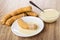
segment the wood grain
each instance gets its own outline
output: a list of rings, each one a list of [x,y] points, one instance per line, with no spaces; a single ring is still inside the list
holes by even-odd
[[[60,16],[59,19],[55,22],[51,24],[45,23],[45,27],[43,31],[37,35],[29,38],[23,38],[23,37],[19,37],[19,36],[17,36],[11,32],[11,30],[10,27],[7,27],[7,26],[3,25],[0,24],[0,40],[60,40]],[[14,9],[14,7],[12,7],[13,5],[15,6],[15,9],[18,6],[18,3],[15,2],[16,0],[0,0],[0,20],[4,14],[9,12],[12,11],[12,9]],[[40,5],[39,6],[44,9],[47,9],[47,8],[53,8],[53,9],[57,9],[60,12],[60,0],[39,0],[40,1]],[[20,0],[17,1],[17,2],[20,1]],[[15,5],[13,4],[16,3]],[[12,4],[9,3],[12,3]],[[34,1],[32,0],[32,1]],[[12,2],[12,1],[14,1]],[[14,2],[14,3],[13,2]],[[12,6],[11,5],[12,5]]]

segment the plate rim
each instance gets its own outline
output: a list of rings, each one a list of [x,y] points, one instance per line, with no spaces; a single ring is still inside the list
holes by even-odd
[[[34,34],[35,35],[25,36],[17,35],[12,28],[11,26],[11,31],[16,35],[22,37],[29,37],[34,36],[40,33],[41,33],[41,32],[44,28],[44,24],[43,20],[42,20],[39,18],[42,22],[43,26],[43,27],[39,32]],[[34,16],[25,16],[28,17],[32,17]],[[38,17],[34,17],[36,18],[38,18]],[[24,18],[23,16],[22,18]]]

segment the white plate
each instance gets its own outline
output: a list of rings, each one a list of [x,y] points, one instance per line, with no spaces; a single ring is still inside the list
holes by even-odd
[[[39,33],[43,30],[44,26],[44,25],[43,21],[39,18],[30,16],[25,16],[27,17],[22,17],[22,19],[26,22],[28,22],[37,23],[38,27],[37,31],[36,29],[34,33],[30,34],[25,34],[20,32],[20,28],[17,22],[17,20],[12,24],[11,29],[14,34],[18,36],[25,37],[30,37],[35,35]]]

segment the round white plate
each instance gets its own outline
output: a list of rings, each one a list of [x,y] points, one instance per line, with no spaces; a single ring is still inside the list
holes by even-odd
[[[38,29],[36,30],[34,30],[36,31],[31,34],[27,34],[23,33],[20,32],[20,28],[17,22],[17,20],[12,24],[11,29],[14,34],[18,36],[25,37],[30,37],[35,35],[39,33],[43,30],[44,26],[44,25],[43,21],[39,18],[30,16],[25,16],[27,17],[22,17],[22,18],[24,21],[30,23],[28,22],[36,23],[38,25]]]

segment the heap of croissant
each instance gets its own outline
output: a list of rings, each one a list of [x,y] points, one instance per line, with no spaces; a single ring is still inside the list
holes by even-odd
[[[14,21],[19,18],[26,16],[33,16],[37,17],[38,16],[37,13],[36,13],[32,11],[32,7],[31,6],[27,6],[27,7],[20,8],[7,14],[3,16],[3,18],[1,20],[1,24],[8,25],[6,26],[11,26]]]

